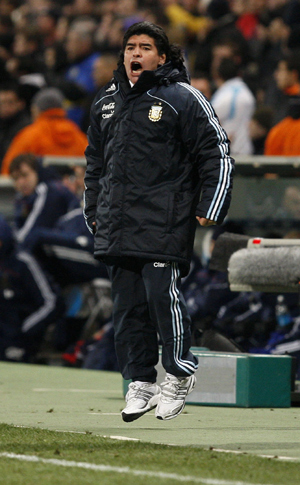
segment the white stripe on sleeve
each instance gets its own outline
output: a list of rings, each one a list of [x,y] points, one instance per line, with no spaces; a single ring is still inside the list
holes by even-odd
[[[208,121],[215,130],[218,140],[218,145],[220,152],[220,170],[219,179],[213,200],[208,210],[206,217],[207,219],[216,220],[218,217],[223,205],[227,193],[230,186],[230,177],[232,170],[232,165],[229,153],[229,145],[227,141],[227,136],[224,130],[218,120],[211,105],[202,94],[202,93],[188,84],[180,82],[178,84],[184,87],[193,94],[200,104],[207,116]]]
[[[45,183],[41,183],[36,187],[37,197],[33,205],[32,211],[31,211],[24,224],[23,227],[15,232],[15,237],[19,243],[23,242],[30,231],[34,225],[38,217],[42,211],[47,197],[48,192],[48,188]]]

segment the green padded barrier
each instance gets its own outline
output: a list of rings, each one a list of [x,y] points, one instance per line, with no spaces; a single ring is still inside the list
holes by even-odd
[[[196,372],[197,382],[195,389],[187,398],[186,403],[199,405],[212,406],[255,407],[291,407],[291,372],[292,358],[288,356],[281,356],[216,352],[205,350],[198,348],[192,348],[193,353],[199,357],[199,366]],[[157,367],[158,374],[157,383],[163,382],[165,372],[160,361]],[[123,391],[125,396],[130,381],[123,380]]]

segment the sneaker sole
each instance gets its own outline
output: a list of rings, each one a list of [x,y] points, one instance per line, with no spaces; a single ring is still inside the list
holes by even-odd
[[[143,409],[139,412],[135,413],[125,413],[123,410],[121,414],[124,422],[131,422],[136,420],[141,417],[148,412],[155,408],[156,408],[157,405],[159,400],[160,395],[156,395],[154,401],[153,405],[150,405],[150,406]]]
[[[181,408],[174,414],[165,417],[159,416],[161,415],[156,415],[156,418],[160,420],[169,420],[174,418],[181,414],[183,410],[185,407],[185,400]],[[188,388],[187,395],[191,393],[193,390],[196,384],[196,378],[194,375],[194,379],[192,379],[190,384]]]
[[[156,416],[157,419],[162,420],[169,420],[174,418],[181,414],[185,406],[185,402],[176,414],[169,415],[171,416],[164,417],[157,415]]]

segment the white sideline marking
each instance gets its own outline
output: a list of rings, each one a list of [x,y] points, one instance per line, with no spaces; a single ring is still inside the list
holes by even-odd
[[[261,454],[253,455],[246,451],[230,450],[214,448],[212,446],[211,451],[213,451],[221,453],[240,454],[246,454],[250,456],[256,456],[262,458],[271,458],[275,460],[284,461],[288,461],[299,462],[300,458],[295,457],[272,455]]]
[[[132,438],[123,436],[116,436],[110,435],[112,436],[104,436],[102,437],[116,440],[133,441],[140,441],[140,440],[136,438]]]
[[[251,453],[247,451],[237,450],[230,450],[222,449],[211,447],[210,450],[218,453],[241,454],[251,456],[256,456],[256,457],[273,459],[277,461],[286,461],[299,462],[300,458],[296,457],[283,456],[277,455],[255,454]],[[113,439],[118,440],[127,440],[142,441],[137,438],[133,438],[122,436],[111,436],[107,435],[95,434],[95,436],[99,436],[105,438]],[[57,432],[70,433],[81,434],[85,434],[88,432],[83,431],[59,430],[53,430]],[[23,428],[28,428],[28,426],[18,425],[14,425],[14,427]],[[152,444],[165,445],[165,443],[159,442],[152,442]],[[170,444],[169,442],[168,446],[180,446],[177,444]],[[48,428],[39,428],[41,429],[48,430]],[[119,413],[111,413],[115,414],[119,415]],[[102,413],[105,414],[110,414],[108,413]],[[207,450],[207,448],[203,448]],[[90,413],[88,414],[94,414]],[[95,414],[99,413],[94,413]]]
[[[259,484],[252,484],[248,482],[203,478],[191,476],[187,476],[170,473],[146,471],[144,470],[137,470],[126,467],[116,467],[105,465],[99,465],[91,463],[42,458],[34,455],[25,455],[3,452],[0,453],[0,457],[20,460],[23,461],[48,464],[65,467],[78,468],[104,472],[110,472],[135,475],[136,476],[146,476],[165,479],[169,479],[184,482],[190,481],[191,482],[207,485],[261,485]]]

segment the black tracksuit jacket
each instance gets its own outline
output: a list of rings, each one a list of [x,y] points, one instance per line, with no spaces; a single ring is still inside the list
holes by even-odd
[[[199,91],[190,86],[185,68],[179,71],[170,62],[154,71],[144,71],[135,85],[131,89],[123,65],[114,72],[114,77],[97,95],[92,106],[90,126],[88,130],[88,146],[85,153],[87,161],[84,213],[88,227],[92,232],[92,222],[96,221],[95,246],[95,257],[110,263],[118,263],[119,259],[133,257],[153,261],[178,261],[182,271],[182,276],[188,272],[193,247],[196,224],[196,215],[213,220],[220,224],[223,220],[230,205],[234,161],[230,156],[229,141],[211,105]]]

